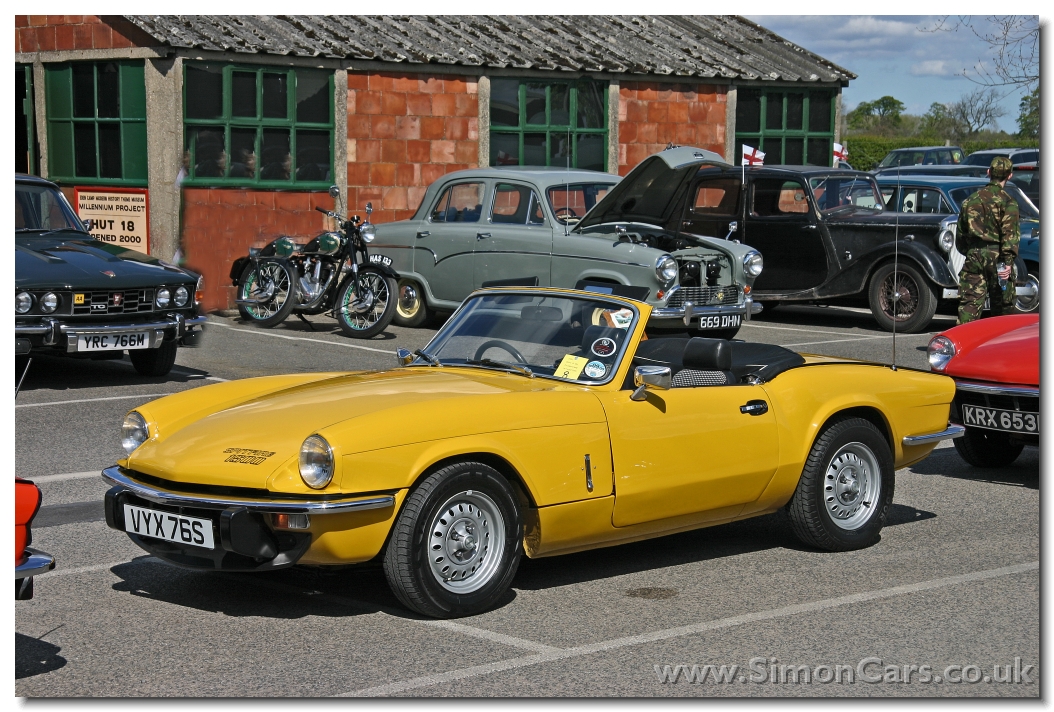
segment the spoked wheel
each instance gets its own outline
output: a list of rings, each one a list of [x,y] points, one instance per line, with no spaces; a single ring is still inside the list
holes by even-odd
[[[397,285],[397,300],[396,309],[393,321],[396,325],[406,327],[417,327],[428,321],[432,313],[426,302],[422,289],[415,281],[407,279],[400,279]]]
[[[347,281],[340,291],[334,311],[338,322],[344,334],[354,338],[370,338],[381,332],[391,323],[396,311],[396,281],[379,270],[369,267],[361,267],[354,278]]]
[[[464,462],[448,466],[430,475],[410,494],[394,526],[384,557],[384,569],[390,588],[403,604],[422,614],[439,618],[459,617],[483,612],[493,606],[507,592],[518,567],[522,548],[523,528],[519,506],[511,484],[496,470],[479,462]]]
[[[869,301],[872,312],[877,322],[884,330],[893,331],[895,326],[897,333],[914,333],[924,330],[931,321],[937,307],[937,298],[932,288],[922,274],[912,265],[901,262],[895,271],[892,262],[879,267],[872,276],[869,292]]]
[[[280,323],[293,311],[297,302],[294,274],[286,263],[275,261],[260,261],[254,266],[249,264],[243,273],[238,286],[238,299],[243,301],[237,306],[242,317],[263,327],[270,328]]]

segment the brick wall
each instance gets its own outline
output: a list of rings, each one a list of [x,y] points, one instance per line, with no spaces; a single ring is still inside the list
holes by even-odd
[[[379,223],[409,218],[418,207],[428,185],[447,172],[478,166],[478,118],[477,85],[476,78],[392,73],[367,74],[348,72],[348,198],[351,212],[361,212],[367,200],[374,204],[373,222]]]
[[[332,201],[327,192],[285,192],[238,189],[186,188],[183,192],[184,205],[183,222],[183,247],[188,267],[202,274],[205,280],[204,309],[209,310],[235,308],[235,288],[231,283],[229,273],[234,260],[247,254],[249,247],[257,243],[264,244],[282,235],[289,235],[301,243],[334,226],[328,218],[315,210],[316,206],[332,209]]]
[[[159,43],[124,19],[114,16],[46,15],[43,16],[15,15],[15,53],[45,51],[56,51],[125,48],[137,46],[153,46]]]
[[[630,81],[622,83],[619,88],[619,175],[625,175],[646,157],[664,149],[669,143],[692,146],[713,151],[723,156],[725,148],[725,130],[726,88],[703,84],[675,84]]]

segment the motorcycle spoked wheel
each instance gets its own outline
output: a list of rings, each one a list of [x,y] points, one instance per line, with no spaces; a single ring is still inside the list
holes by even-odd
[[[237,304],[242,317],[262,327],[270,328],[282,322],[291,314],[297,303],[295,274],[285,263],[276,261],[261,261],[254,265],[247,266],[239,281],[238,292],[238,299],[263,299],[257,304]]]
[[[379,270],[369,267],[361,267],[355,277],[344,284],[338,296],[334,311],[337,321],[344,334],[353,338],[370,338],[383,331],[391,322],[396,312],[396,281]]]

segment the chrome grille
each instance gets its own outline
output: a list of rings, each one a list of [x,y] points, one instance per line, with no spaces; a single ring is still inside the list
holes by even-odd
[[[153,310],[154,289],[130,289],[124,290],[81,292],[74,292],[75,295],[84,294],[84,299],[82,304],[73,303],[73,315],[80,315],[127,314],[149,312]]]
[[[667,307],[682,307],[685,301],[691,301],[694,306],[706,306],[735,305],[739,303],[740,287],[733,285],[724,285],[726,286],[683,287],[674,292],[669,298]]]

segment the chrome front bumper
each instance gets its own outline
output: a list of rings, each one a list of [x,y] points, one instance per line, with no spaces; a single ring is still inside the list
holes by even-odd
[[[724,305],[716,306],[696,305],[687,300],[681,307],[657,307],[653,309],[649,321],[682,320],[686,326],[693,320],[701,317],[714,316],[741,315],[744,322],[750,321],[751,317],[761,312],[763,308],[761,304],[753,302],[752,298],[747,297],[744,302],[736,305]]]
[[[26,547],[25,551],[27,555],[24,562],[15,566],[15,579],[17,580],[31,577],[45,573],[55,568],[55,560],[53,556],[44,552],[28,547]]]
[[[903,438],[902,442],[904,446],[911,446],[922,445],[960,437],[965,434],[965,428],[960,425],[951,424],[944,430],[939,432],[912,436],[907,436]]]
[[[1026,386],[1013,386],[990,383],[961,380],[955,379],[956,389],[958,390],[993,395],[1017,396],[1030,397],[1039,397],[1040,392],[1038,387]]]
[[[68,336],[67,352],[78,352],[79,336],[92,335],[108,335],[128,333],[150,332],[150,348],[155,348],[159,346],[164,337],[164,332],[169,329],[175,329],[177,339],[182,338],[190,328],[206,323],[207,318],[204,314],[188,318],[178,313],[172,313],[164,320],[141,323],[113,324],[89,324],[79,325],[63,323],[53,318],[45,318],[44,323],[37,325],[15,325],[15,337],[43,336],[44,344],[48,346],[58,345],[62,336]]]
[[[221,509],[236,507],[259,512],[324,514],[385,508],[394,505],[395,498],[392,494],[367,497],[351,497],[339,499],[257,499],[232,496],[216,497],[172,491],[145,484],[131,478],[117,466],[104,469],[101,477],[108,483],[122,487],[137,497],[159,504],[177,507],[192,507],[208,509]]]
[[[1028,298],[1035,297],[1037,292],[1035,286],[1030,283],[1025,283],[1021,284],[1015,284],[1015,295]],[[942,291],[942,298],[947,299],[959,299],[959,289],[951,288],[944,288]]]

